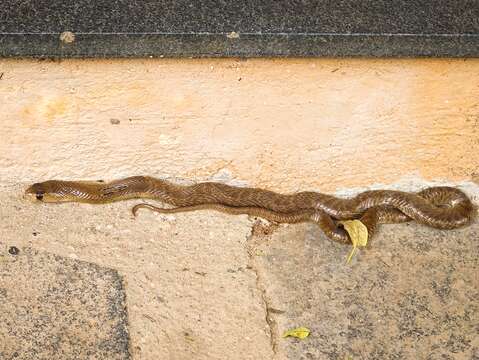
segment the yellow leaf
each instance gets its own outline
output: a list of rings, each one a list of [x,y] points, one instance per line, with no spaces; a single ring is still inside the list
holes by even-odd
[[[342,224],[352,241],[353,247],[347,259],[347,263],[349,263],[354,255],[358,247],[364,247],[367,245],[368,237],[368,231],[366,226],[359,220],[347,220],[345,221],[341,221],[338,223]]]
[[[310,332],[310,331],[308,328],[304,327],[301,327],[293,329],[283,332],[283,337],[289,337],[289,336],[301,339],[303,339],[309,336]]]

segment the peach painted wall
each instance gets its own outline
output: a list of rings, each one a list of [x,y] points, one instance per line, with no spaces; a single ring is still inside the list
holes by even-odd
[[[374,183],[392,183],[403,177],[414,175],[426,180],[479,181],[479,59],[437,60],[422,59],[382,60],[360,59],[255,59],[246,61],[234,59],[144,59],[140,60],[70,60],[58,62],[31,60],[0,60],[0,182],[6,183],[38,181],[53,178],[109,179],[139,174],[196,180],[217,179],[289,192],[304,189],[333,191],[339,188],[367,186]]]

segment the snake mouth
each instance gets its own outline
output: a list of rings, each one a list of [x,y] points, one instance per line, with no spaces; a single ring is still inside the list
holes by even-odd
[[[40,201],[42,201],[44,196],[44,193],[42,192],[37,192],[35,195],[36,199]]]

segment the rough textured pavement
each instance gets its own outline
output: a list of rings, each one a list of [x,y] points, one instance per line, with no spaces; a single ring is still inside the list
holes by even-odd
[[[411,224],[383,226],[369,248],[360,252],[349,265],[344,263],[350,248],[330,242],[313,224],[274,226],[243,216],[231,216],[205,211],[166,217],[145,211],[135,220],[128,211],[134,201],[97,206],[81,204],[32,204],[22,199],[23,185],[2,185],[0,193],[1,298],[0,349],[9,355],[21,343],[21,349],[34,349],[34,340],[47,332],[52,347],[62,348],[64,360],[77,358],[74,351],[67,353],[69,339],[74,339],[76,351],[89,354],[89,359],[104,359],[99,343],[80,337],[88,323],[93,333],[107,330],[106,343],[128,343],[128,347],[108,348],[112,355],[107,358],[160,359],[472,359],[479,357],[478,255],[479,223],[464,229],[445,232]],[[284,330],[303,325],[311,329],[311,335],[304,340],[280,337]],[[49,308],[62,325],[43,319],[41,328],[30,324],[34,310],[49,311]],[[127,331],[109,331],[107,325],[116,330],[125,320],[125,308],[107,306],[112,297],[126,297]],[[50,359],[44,348],[35,355],[26,351],[17,357],[23,359]],[[83,285],[70,292],[71,284],[59,281],[75,275]],[[13,245],[19,249],[17,256],[7,252]],[[68,319],[73,319],[82,326],[70,327]],[[30,332],[12,332],[12,325]],[[95,313],[89,310],[92,302],[98,305]],[[78,298],[79,302],[72,306],[71,298]],[[53,336],[65,333],[66,328],[69,336]],[[100,321],[107,327],[98,329]]]
[[[0,359],[56,359],[75,358],[79,359],[98,358],[117,360],[129,359],[128,325],[124,290],[122,280],[115,270],[103,268],[97,265],[26,248],[19,249],[13,246],[0,254],[0,336],[3,340],[0,344]]]
[[[412,224],[384,225],[378,237],[374,239],[369,249],[360,251],[350,264],[345,264],[345,247],[327,241],[322,233],[312,225],[285,228],[258,245],[258,251],[264,255],[256,258],[255,265],[261,274],[269,309],[268,317],[276,334],[286,329],[301,326],[311,328],[311,337],[302,341],[287,341],[275,336],[276,353],[287,355],[289,359],[477,359],[479,355],[479,246],[479,224],[464,229],[446,232]]]

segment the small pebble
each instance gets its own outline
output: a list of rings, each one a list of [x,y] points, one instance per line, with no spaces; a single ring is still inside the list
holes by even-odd
[[[8,254],[14,255],[18,255],[19,253],[19,249],[17,247],[13,246],[11,246],[8,251],[10,253]]]

